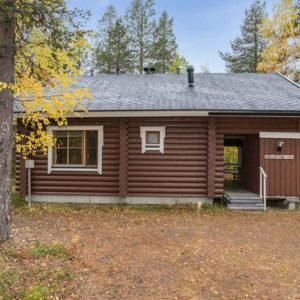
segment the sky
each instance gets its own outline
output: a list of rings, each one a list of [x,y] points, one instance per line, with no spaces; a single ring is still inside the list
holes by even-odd
[[[156,0],[156,6],[157,18],[165,9],[174,19],[174,30],[179,48],[179,53],[185,57],[192,66],[193,64],[198,73],[201,69],[201,65],[206,65],[211,73],[222,73],[226,71],[223,60],[219,56],[218,51],[230,51],[230,41],[239,35],[245,9],[249,7],[253,0]],[[92,15],[86,26],[90,29],[96,29],[97,22],[105,11],[108,5],[113,5],[121,16],[122,16],[132,0],[67,0],[69,7],[74,8],[79,8],[92,11]],[[267,0],[267,8],[268,14],[271,14],[273,7],[279,0]]]

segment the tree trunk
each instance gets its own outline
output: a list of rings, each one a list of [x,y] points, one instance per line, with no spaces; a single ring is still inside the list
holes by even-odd
[[[8,89],[4,90],[0,91],[0,242],[7,240],[10,235],[10,207],[11,185],[10,178],[11,170],[13,127],[13,97]],[[15,0],[1,0],[0,20],[0,81],[8,84],[13,83],[14,79],[14,28],[15,30],[14,22]]]

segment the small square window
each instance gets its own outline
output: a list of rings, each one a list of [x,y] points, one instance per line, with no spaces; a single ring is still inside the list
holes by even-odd
[[[146,142],[147,146],[149,144],[156,145],[154,144],[158,145],[157,144],[159,145],[160,141],[160,133],[159,131],[155,131],[151,132],[152,131],[147,131],[146,134]]]
[[[141,127],[140,130],[141,130],[142,148],[142,153],[144,153],[147,151],[159,151],[164,154],[164,147],[165,131],[165,127]]]

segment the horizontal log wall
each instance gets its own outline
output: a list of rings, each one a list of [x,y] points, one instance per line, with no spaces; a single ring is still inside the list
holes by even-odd
[[[103,164],[103,174],[101,175],[95,172],[56,172],[54,171],[48,174],[47,169],[47,156],[43,155],[38,155],[34,158],[35,162],[35,167],[32,172],[32,194],[41,195],[96,195],[111,196],[118,195],[119,191],[119,119],[95,119],[87,118],[85,119],[73,119],[69,121],[69,125],[104,125],[104,131]],[[18,185],[17,189],[19,190],[20,181],[17,179]],[[17,174],[20,172],[17,167]]]
[[[282,132],[300,132],[300,118],[274,117],[218,117],[216,120],[218,134],[231,135],[244,135],[248,139],[246,143],[247,149],[247,153],[245,158],[246,162],[246,185],[248,189],[254,192],[259,192],[259,173],[258,169],[260,164],[264,168],[268,176],[267,183],[268,190],[267,193],[268,196],[300,196],[300,142],[293,141],[287,142],[284,153],[291,154],[295,154],[295,161],[286,161],[276,160],[266,161],[263,154],[277,154],[275,144],[279,141],[273,140],[258,139],[259,132],[263,131]],[[221,152],[218,159],[222,159]],[[215,194],[218,194],[217,189]]]
[[[272,117],[216,117],[217,132],[225,134],[243,134],[241,135],[250,134],[257,134],[262,131],[299,131],[300,127],[300,123],[299,118],[294,118]]]
[[[223,195],[224,191],[224,134],[220,133],[217,132],[216,137],[216,154],[215,161],[216,159],[215,168],[215,197],[220,197]]]
[[[290,139],[261,139],[260,162],[268,176],[267,181],[267,195],[276,197],[281,196],[300,196],[300,140]],[[293,155],[294,159],[290,160],[280,159],[281,160],[269,159],[265,159],[265,155]],[[277,151],[277,146],[279,141],[284,141],[285,144],[280,152]]]
[[[42,155],[36,156],[36,167],[33,172],[33,194],[48,195],[66,195],[149,196],[207,196],[208,156],[208,124],[209,118],[202,117],[196,118],[130,118],[124,123],[118,118],[93,118],[73,119],[69,121],[69,125],[104,125],[103,174],[99,175],[94,172],[54,172],[47,175],[47,157]],[[224,135],[257,135],[261,131],[300,131],[300,123],[299,118],[233,117],[215,117],[216,135],[215,163],[211,164],[215,167],[214,185],[216,196],[221,196],[224,189]],[[141,153],[140,126],[161,126],[166,126],[165,154],[155,153]],[[23,194],[26,193],[26,176],[23,161],[17,156],[16,176],[17,190]],[[127,146],[127,153],[123,152],[120,160],[120,148],[124,149]],[[122,169],[125,163],[127,169],[120,173],[120,165]],[[124,136],[120,141],[120,131]]]
[[[149,119],[141,118],[130,118],[128,126],[128,196],[170,196],[174,195],[179,196],[207,196],[207,157],[208,137],[207,133],[208,119],[194,118],[153,118]],[[165,153],[155,152],[151,152],[141,153],[141,149],[140,126],[166,126]]]

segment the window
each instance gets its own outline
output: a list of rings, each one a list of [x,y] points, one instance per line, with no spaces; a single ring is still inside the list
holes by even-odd
[[[102,172],[102,157],[103,135],[103,127],[99,126],[88,126],[84,127],[78,126],[71,126],[67,127],[48,127],[48,133],[53,135],[56,141],[54,147],[49,147],[48,156],[48,173],[55,171],[97,171],[100,175]]]
[[[147,151],[159,151],[164,154],[164,147],[165,131],[165,127],[141,127],[140,130],[142,142],[142,153],[144,153]]]

